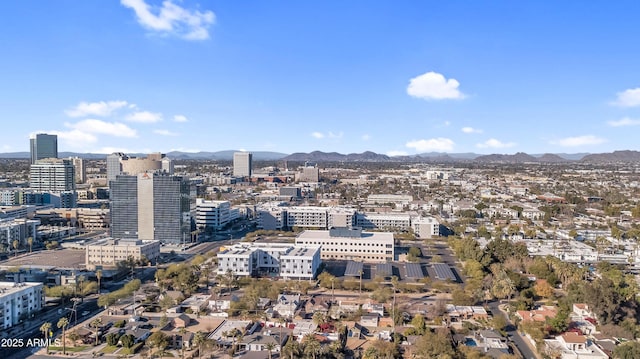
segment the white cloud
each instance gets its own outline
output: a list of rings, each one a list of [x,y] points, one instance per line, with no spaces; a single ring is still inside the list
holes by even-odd
[[[121,4],[126,7],[133,9],[140,24],[149,30],[157,32],[161,34],[168,34],[175,35],[188,40],[205,40],[209,38],[208,28],[215,22],[215,16],[213,12],[208,10],[201,12],[197,10],[192,10],[186,9],[175,4],[170,0],[163,1],[161,7],[148,5],[144,0],[121,0]]]
[[[640,125],[640,119],[633,119],[626,117],[619,120],[615,120],[609,121],[607,122],[609,126],[616,127],[631,126],[635,126]]]
[[[110,122],[94,119],[88,119],[73,123],[65,123],[65,126],[85,134],[103,134],[118,137],[134,138],[138,136],[136,130],[131,128],[124,124],[116,122]]]
[[[505,148],[512,147],[516,145],[516,143],[512,142],[502,142],[496,139],[492,138],[482,143],[478,143],[476,146],[479,148]]]
[[[126,119],[131,122],[148,123],[154,123],[158,122],[162,120],[162,113],[155,113],[148,111],[140,111],[130,114]]]
[[[317,131],[311,133],[311,136],[317,139],[329,138],[332,139],[338,139],[343,137],[344,133],[342,132],[335,133],[330,131],[325,134],[325,133]]]
[[[178,136],[178,134],[165,129],[155,129],[157,130],[153,130],[153,133],[158,135],[165,136]]]
[[[482,133],[483,131],[484,130],[474,128],[472,127],[464,127],[460,130],[463,132],[468,134],[475,133]]]
[[[371,139],[371,135],[367,134],[363,134],[361,137],[361,138],[363,141],[367,141]]]
[[[406,143],[406,147],[414,149],[419,152],[432,151],[451,151],[455,144],[451,139],[445,138],[433,138],[431,139],[412,140]]]
[[[557,140],[552,141],[549,143],[565,147],[576,147],[590,145],[596,145],[601,144],[606,142],[606,139],[601,138],[593,135],[586,135],[582,136],[569,137]]]
[[[188,120],[186,116],[182,115],[176,115],[173,117],[173,121],[178,122],[182,122],[180,123],[187,122],[188,122]]]
[[[65,111],[66,114],[71,117],[97,116],[106,117],[111,115],[115,111],[128,105],[127,101],[101,101],[91,103],[85,102],[81,102],[74,107]],[[131,104],[130,106],[136,106]]]
[[[386,155],[391,157],[398,156],[404,156],[408,155],[408,153],[404,151],[396,150],[391,150],[386,153]]]
[[[441,74],[434,72],[428,72],[411,79],[408,87],[407,88],[407,92],[410,96],[430,100],[455,99],[462,99],[466,96],[458,90],[459,82],[454,79],[447,79]]]
[[[622,92],[617,93],[617,99],[610,104],[622,107],[633,107],[640,106],[640,88],[636,88],[632,89],[628,89]]]

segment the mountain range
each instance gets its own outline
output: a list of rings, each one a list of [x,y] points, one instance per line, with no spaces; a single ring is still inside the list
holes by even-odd
[[[609,153],[578,153],[570,154],[562,153],[528,154],[521,152],[513,154],[496,154],[484,155],[472,153],[449,153],[433,152],[401,156],[390,156],[369,151],[358,153],[343,154],[335,152],[314,151],[309,153],[298,153],[288,154],[276,152],[260,151],[253,152],[253,159],[257,161],[268,161],[277,160],[286,161],[337,162],[459,162],[482,163],[569,163],[573,162],[588,163],[640,163],[640,151],[623,150]],[[215,160],[228,161],[233,159],[234,149],[214,152],[185,152],[173,151],[167,153],[167,157],[179,160]],[[89,159],[104,159],[106,154],[64,152],[59,152],[59,158],[78,157]],[[0,158],[26,159],[30,157],[29,152],[13,152],[9,153],[0,153]],[[129,154],[133,156],[144,156],[147,154]]]

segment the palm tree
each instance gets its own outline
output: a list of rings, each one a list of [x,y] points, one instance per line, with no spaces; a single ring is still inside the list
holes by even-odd
[[[18,251],[18,250],[20,243],[18,240],[14,240],[12,243],[12,245],[14,249],[15,257],[17,257]]]
[[[181,346],[180,344],[181,350],[181,358],[184,359],[184,351],[185,335],[187,331],[186,328],[183,327],[179,329],[179,332],[181,336]]]
[[[308,334],[304,339],[304,352],[307,356],[311,356],[312,359],[316,359],[317,355],[320,353],[322,348],[320,343],[315,337],[313,334]]]
[[[301,353],[300,347],[298,342],[293,339],[292,337],[289,337],[288,341],[282,349],[282,353],[283,357],[289,355],[290,359],[294,359],[298,357]]]
[[[49,354],[49,341],[50,333],[52,325],[50,322],[46,322],[42,324],[39,329],[43,334],[45,338],[46,342],[46,353]]]
[[[103,275],[102,270],[98,269],[96,272],[96,276],[98,283],[98,295],[100,295],[101,283],[102,273]]]
[[[276,347],[277,347],[275,343],[270,342],[265,345],[265,349],[267,349],[268,353],[268,358],[271,359],[272,359],[272,351],[276,349]]]
[[[33,237],[28,237],[27,240],[27,242],[29,246],[29,253],[33,252],[32,251],[33,239]]]
[[[201,332],[199,331],[195,333],[194,338],[193,340],[194,344],[198,346],[198,359],[201,355],[202,343],[203,345],[206,339],[205,335]]]
[[[95,333],[95,346],[97,346],[99,344],[98,331],[102,324],[102,319],[100,318],[95,318],[90,324],[95,330],[94,335]]]
[[[62,329],[63,339],[62,338],[63,348],[63,354],[66,355],[66,329],[69,323],[69,320],[65,317],[61,317],[57,323],[57,327]]]

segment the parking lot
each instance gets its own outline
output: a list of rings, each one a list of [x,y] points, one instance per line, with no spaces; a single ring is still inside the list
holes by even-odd
[[[7,260],[0,262],[0,266],[5,267],[46,267],[69,268],[79,268],[84,267],[85,259],[85,250],[67,249],[60,249],[58,250],[49,250],[41,251],[20,255],[17,257],[12,257]]]

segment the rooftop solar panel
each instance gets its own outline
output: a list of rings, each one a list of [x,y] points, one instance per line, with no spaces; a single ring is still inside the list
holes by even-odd
[[[392,274],[392,267],[391,263],[381,263],[376,265],[376,275],[384,277],[390,277]]]
[[[405,264],[406,268],[407,276],[409,278],[420,279],[424,278],[424,274],[421,265],[418,263],[407,263]]]
[[[436,278],[442,280],[446,280],[448,279],[452,281],[456,281],[457,280],[455,276],[448,265],[443,263],[436,263],[432,265],[435,271],[436,277]]]
[[[361,262],[349,261],[348,260],[344,276],[349,276],[358,277],[360,276],[363,269],[363,263]]]

